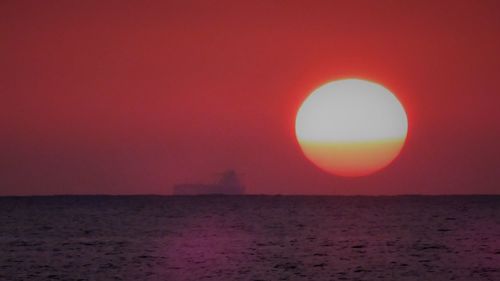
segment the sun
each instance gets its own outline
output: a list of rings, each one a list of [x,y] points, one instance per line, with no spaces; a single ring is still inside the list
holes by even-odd
[[[337,175],[351,177],[368,175],[382,169],[391,163],[399,154],[404,144],[407,135],[408,125],[407,115],[402,105],[393,93],[384,87],[376,83],[358,79],[343,79],[324,84],[311,93],[302,104],[296,116],[295,129],[297,139],[302,150],[307,158],[321,169]]]

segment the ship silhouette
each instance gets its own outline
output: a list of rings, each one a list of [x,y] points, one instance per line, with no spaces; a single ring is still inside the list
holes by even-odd
[[[222,172],[220,179],[216,183],[212,184],[178,184],[174,185],[173,192],[174,195],[197,195],[216,194],[235,195],[244,194],[245,190],[244,186],[241,183],[235,171],[233,170],[229,170],[223,173]]]

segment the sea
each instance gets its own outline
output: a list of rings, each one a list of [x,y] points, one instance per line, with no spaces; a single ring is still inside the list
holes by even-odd
[[[248,196],[80,196],[0,197],[0,280],[234,280],[367,280],[417,280],[421,281],[462,280],[500,280],[500,196],[384,196],[376,197],[354,196]]]

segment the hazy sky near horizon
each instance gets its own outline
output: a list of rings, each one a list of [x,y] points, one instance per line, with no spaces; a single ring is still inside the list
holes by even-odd
[[[218,172],[231,168],[241,172],[249,193],[278,194],[425,194],[500,193],[500,2],[496,1],[1,1],[0,6],[0,195],[83,194],[170,194],[173,183],[211,181]],[[360,178],[342,178],[320,171],[304,157],[295,139],[294,120],[300,104],[313,89],[328,81],[347,77],[365,78],[378,82],[393,91],[405,106],[409,121],[409,133],[403,152],[389,167],[373,175]]]

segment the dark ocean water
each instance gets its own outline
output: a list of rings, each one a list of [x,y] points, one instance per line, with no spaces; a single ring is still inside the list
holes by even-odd
[[[369,280],[500,280],[500,196],[460,196],[426,197],[422,196],[378,197],[244,196],[205,196],[183,197],[139,196],[64,196],[60,197],[0,197],[0,280]]]

